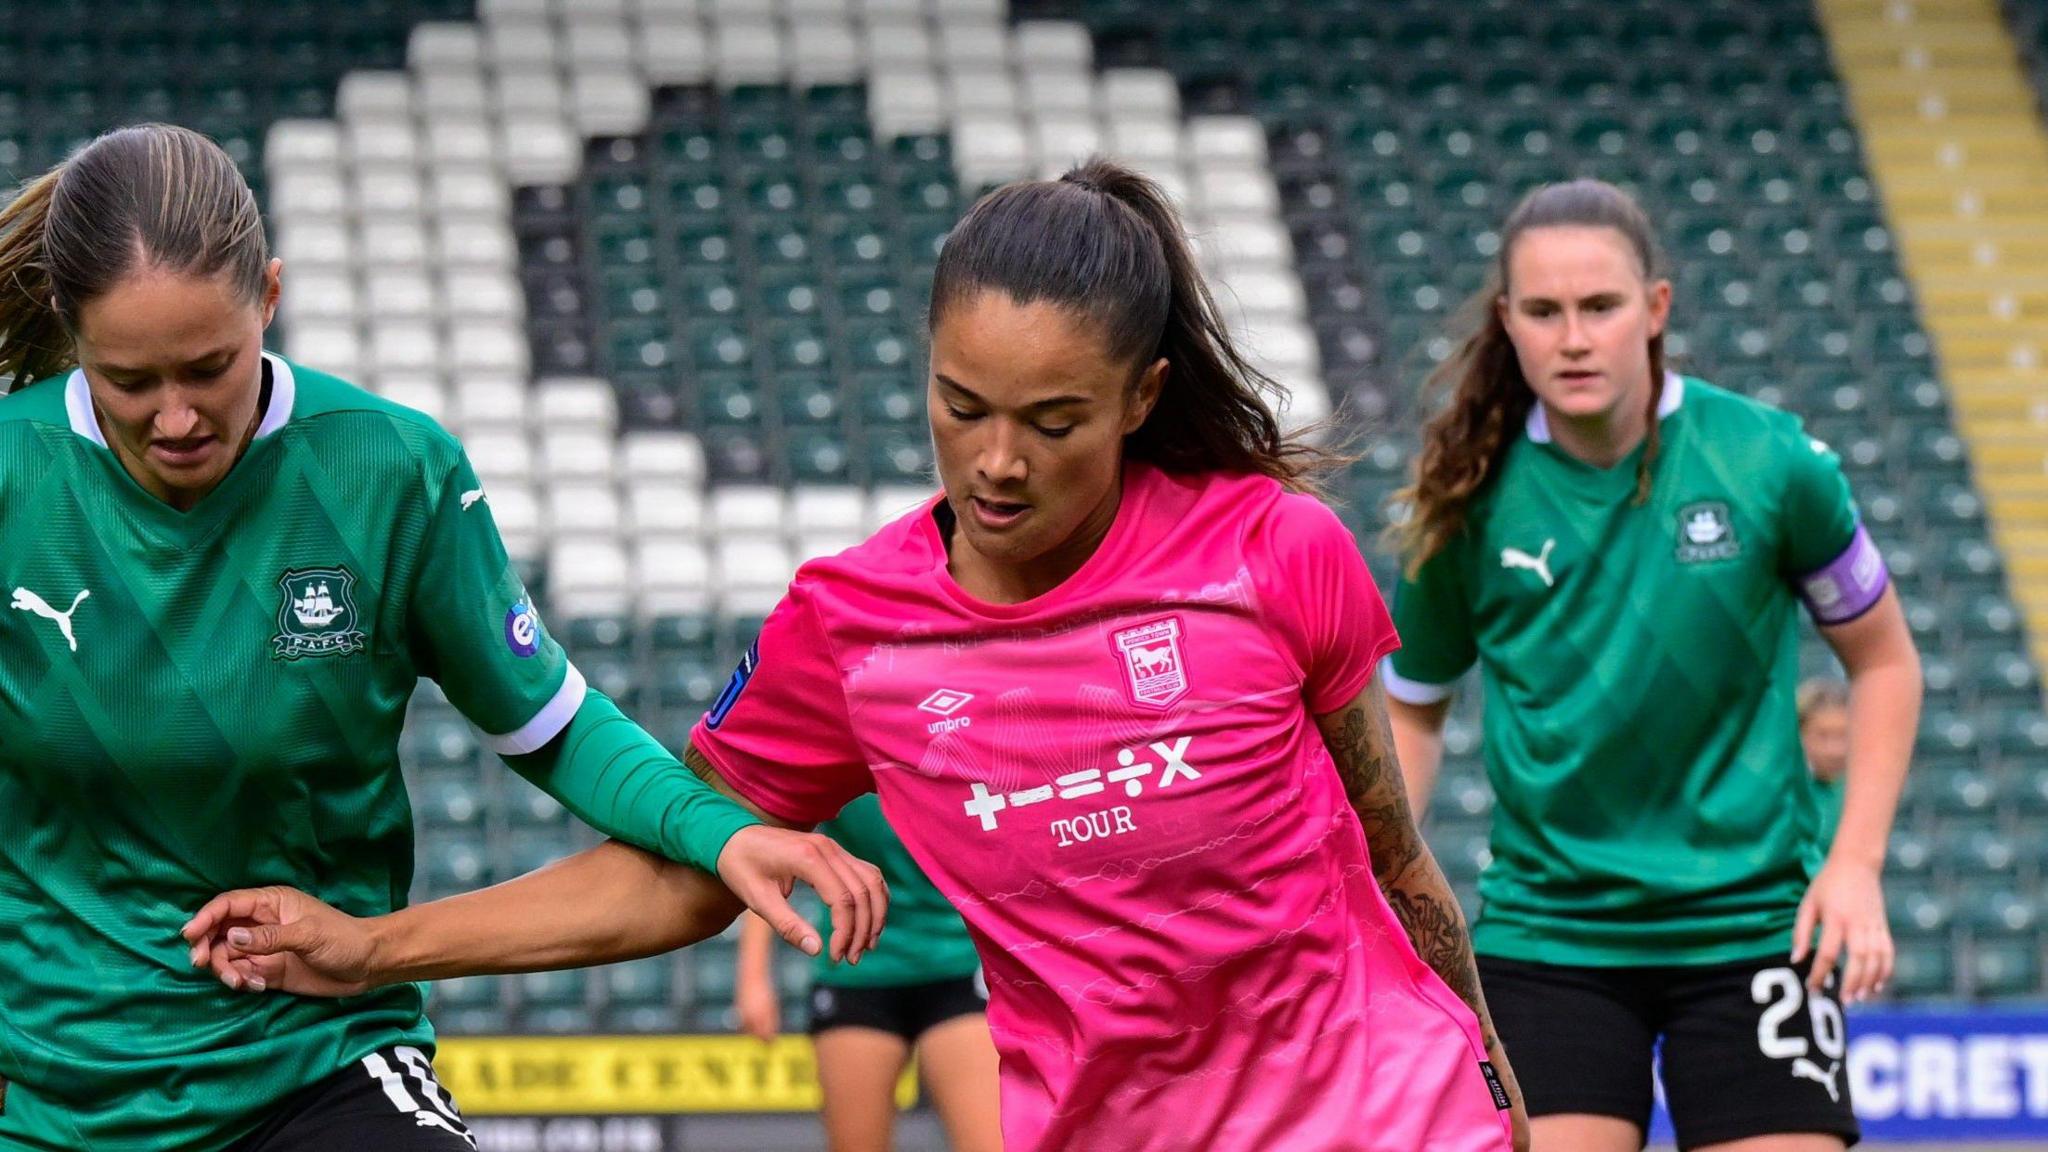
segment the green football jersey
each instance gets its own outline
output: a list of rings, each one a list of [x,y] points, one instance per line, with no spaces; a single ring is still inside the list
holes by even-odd
[[[217,488],[185,513],[140,489],[104,444],[81,373],[40,382],[0,403],[0,664],[0,970],[0,1076],[8,1080],[0,1147],[133,1152],[225,1148],[288,1096],[387,1044],[432,1045],[417,984],[336,1000],[231,993],[190,964],[179,926],[221,890],[273,884],[300,887],[354,915],[382,914],[404,905],[413,872],[412,816],[396,756],[400,727],[418,676],[431,676],[500,753],[534,752],[567,724],[584,698],[584,682],[539,624],[500,541],[481,487],[455,440],[426,418],[329,377],[267,357],[268,399],[255,441]]]
[[[1485,762],[1497,798],[1474,938],[1476,951],[1509,959],[1586,966],[1717,963],[1788,951],[1797,906],[1819,861],[1817,812],[1796,727],[1799,579],[1834,564],[1859,538],[1856,512],[1837,458],[1791,416],[1692,378],[1669,377],[1660,411],[1662,442],[1647,503],[1633,501],[1640,450],[1606,470],[1584,464],[1550,443],[1539,405],[1490,484],[1472,502],[1465,530],[1397,589],[1394,617],[1403,641],[1385,677],[1389,693],[1416,704],[1436,699],[1476,661],[1482,674]]]
[[[834,964],[822,953],[815,962],[816,982],[841,987],[894,987],[968,977],[977,971],[981,962],[960,915],[924,874],[886,821],[877,795],[870,793],[857,798],[817,830],[833,838],[854,855],[880,867],[890,891],[887,924],[877,947],[863,956],[859,965]],[[820,915],[815,926],[829,939],[830,920]]]

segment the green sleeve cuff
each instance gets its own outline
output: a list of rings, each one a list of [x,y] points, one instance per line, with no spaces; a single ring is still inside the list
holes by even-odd
[[[626,716],[603,693],[591,688],[570,723],[558,737],[531,754],[504,757],[514,770],[563,804],[575,817],[608,836],[716,875],[718,857],[731,838],[741,829],[764,822],[740,805],[717,792]]]

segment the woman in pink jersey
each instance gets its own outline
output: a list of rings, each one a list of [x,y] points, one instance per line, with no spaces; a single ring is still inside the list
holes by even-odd
[[[1004,1141],[1012,1149],[1493,1151],[1527,1145],[1518,1094],[1481,1000],[1464,919],[1408,812],[1373,669],[1398,640],[1351,535],[1311,492],[1329,457],[1283,438],[1260,393],[1272,386],[1230,344],[1168,200],[1145,178],[1097,160],[1057,180],[1010,185],[980,202],[949,236],[934,275],[929,411],[944,494],[844,554],[805,565],[684,758],[709,781],[774,822],[808,828],[873,790],[913,856],[966,919],[985,962],[1002,1073]],[[655,921],[696,915],[685,896],[656,903],[602,861],[611,844],[532,875],[385,923],[352,920],[286,892],[229,894],[201,918],[208,929],[234,924],[222,953],[285,989],[381,983],[420,972],[505,971],[543,951],[555,965],[607,963],[648,949]]]

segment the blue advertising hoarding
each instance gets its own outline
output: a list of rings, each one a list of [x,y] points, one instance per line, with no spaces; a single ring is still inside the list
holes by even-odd
[[[2030,1006],[2021,1010],[1872,1008],[1850,1011],[1847,1053],[1840,1072],[1868,1140],[1878,1141],[1945,1142],[2016,1140],[2048,1142],[2048,1006]],[[1671,1128],[1660,1104],[1653,1128],[1653,1139],[1671,1140]]]

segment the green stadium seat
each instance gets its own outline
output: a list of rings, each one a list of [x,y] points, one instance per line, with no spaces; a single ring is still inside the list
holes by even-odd
[[[1897,937],[1894,970],[1889,990],[1894,999],[1917,1000],[1955,996],[1957,971],[1954,943],[1946,934],[1926,937],[1901,934]]]
[[[2041,942],[2036,933],[2027,932],[2010,936],[1994,934],[1973,934],[1969,951],[1969,978],[1974,992],[1979,998],[1999,1000],[2037,997],[2041,993],[2042,977]]]

